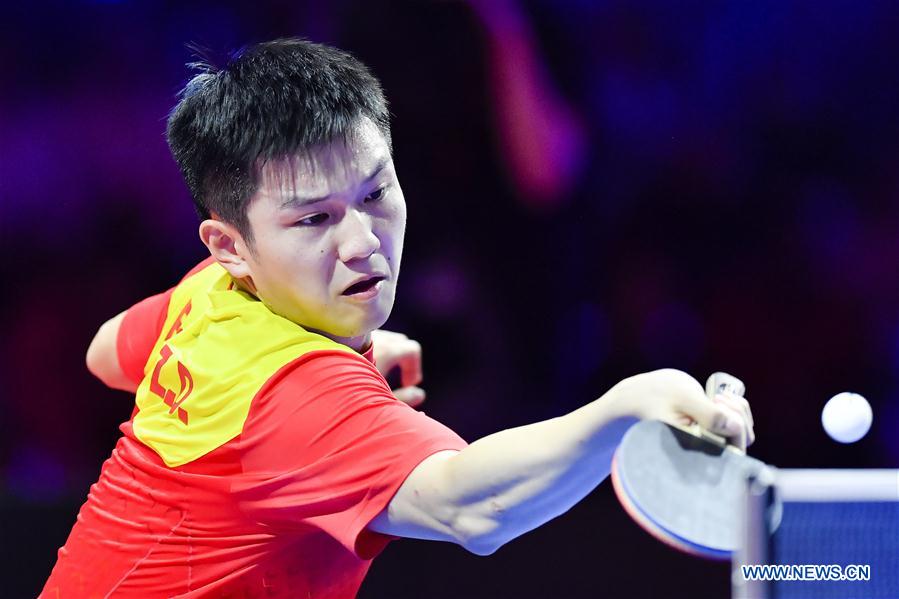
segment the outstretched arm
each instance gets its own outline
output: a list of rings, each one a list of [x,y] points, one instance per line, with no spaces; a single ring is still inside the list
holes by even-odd
[[[456,542],[477,555],[488,555],[507,542],[567,511],[609,475],[612,454],[627,427],[638,419],[657,419],[680,424],[696,421],[705,429],[729,437],[741,445],[751,434],[745,411],[708,399],[699,383],[687,374],[674,370],[661,370],[627,378],[598,399],[566,415],[522,427],[505,430],[483,438],[459,452],[441,452],[428,457],[409,476],[386,509],[371,522],[368,529],[396,536]]]
[[[117,350],[118,333],[126,312],[121,313],[104,323],[97,332],[88,349],[86,357],[86,362],[88,370],[105,384],[112,388],[132,392],[136,391],[137,385],[126,376],[120,365]]]

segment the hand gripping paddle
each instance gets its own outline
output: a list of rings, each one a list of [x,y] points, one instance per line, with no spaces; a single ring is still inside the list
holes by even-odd
[[[657,421],[646,420],[633,425],[624,436],[613,457],[611,475],[615,492],[623,507],[638,524],[651,534],[672,547],[691,554],[717,559],[729,559],[741,542],[741,521],[740,514],[748,477],[772,477],[770,468],[760,461],[750,457],[721,437],[700,429],[697,425],[681,427]],[[730,393],[742,396],[745,389],[741,381],[724,373],[714,373],[706,383],[706,393],[711,397],[718,393]]]

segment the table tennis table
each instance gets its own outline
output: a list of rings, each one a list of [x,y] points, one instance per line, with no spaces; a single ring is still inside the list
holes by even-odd
[[[899,469],[772,469],[768,476],[746,480],[745,505],[742,511],[743,540],[740,549],[734,553],[732,563],[732,595],[734,599],[829,599],[834,598],[899,599]],[[755,566],[769,566],[766,570]]]

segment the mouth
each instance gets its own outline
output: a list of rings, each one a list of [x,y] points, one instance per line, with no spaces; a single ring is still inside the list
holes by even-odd
[[[377,292],[379,283],[386,278],[383,276],[373,276],[357,282],[351,285],[345,290],[343,291],[342,295],[346,296],[357,297],[371,295]]]

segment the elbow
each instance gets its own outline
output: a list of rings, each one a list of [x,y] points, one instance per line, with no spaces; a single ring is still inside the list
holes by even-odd
[[[86,353],[85,360],[88,371],[106,385],[111,388],[132,392],[137,388],[137,384],[123,371],[118,359],[117,340],[119,331],[125,311],[102,325],[93,339]]]
[[[493,518],[462,516],[457,521],[455,528],[458,543],[469,552],[479,556],[487,556],[493,554],[509,540],[503,537],[503,529],[501,523]]]
[[[474,542],[470,542],[463,547],[471,553],[480,556],[489,556],[496,552],[503,544],[480,541],[476,541]]]
[[[85,364],[89,372],[97,378],[102,380],[102,369],[100,353],[96,336],[88,348],[85,358]]]
[[[95,377],[108,386],[113,386],[115,371],[118,365],[115,342],[117,330],[109,321],[101,326],[90,345],[85,356],[85,363],[88,370]]]
[[[93,375],[102,380],[103,376],[105,363],[108,359],[109,344],[106,339],[105,331],[108,323],[104,323],[97,332],[88,348],[85,358],[85,363],[87,368]]]

